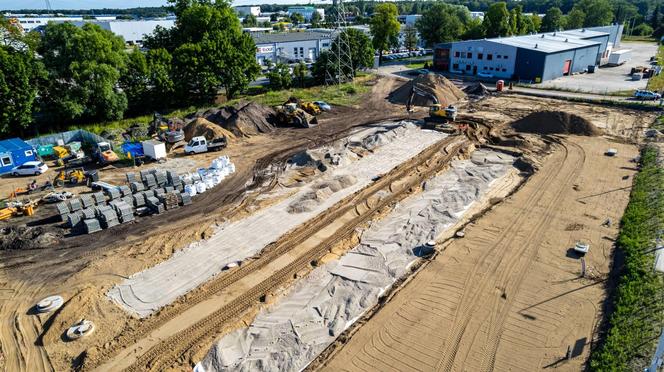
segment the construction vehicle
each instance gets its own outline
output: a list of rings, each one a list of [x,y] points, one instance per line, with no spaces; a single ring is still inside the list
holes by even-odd
[[[303,110],[311,115],[318,115],[322,112],[319,106],[312,102],[302,102],[301,101],[300,106]]]
[[[298,104],[294,102],[288,102],[283,105],[275,107],[276,113],[276,120],[279,125],[286,126],[293,126],[305,128],[315,127],[319,124],[316,117],[308,113],[304,110],[298,107]]]
[[[153,119],[148,129],[148,134],[152,136],[156,136],[159,141],[166,143],[166,147],[169,152],[182,147],[186,145],[184,130],[184,122],[181,120],[176,118],[167,120],[163,118],[160,114],[155,112],[153,115]]]
[[[98,162],[103,165],[110,164],[118,161],[119,159],[118,155],[112,150],[110,143],[106,142],[98,142],[95,149],[94,154]]]
[[[0,209],[0,220],[5,220],[15,216],[30,216],[34,215],[34,211],[38,205],[38,200],[31,200],[30,199],[23,201],[18,201],[8,202],[5,208]]]
[[[85,184],[89,186],[94,182],[99,180],[99,176],[97,171],[86,171],[82,168],[74,168],[76,169],[64,170],[59,171],[55,177],[53,182],[56,187],[63,187],[67,183],[73,185]]]
[[[448,133],[455,133],[459,132],[461,128],[448,124],[456,121],[457,113],[456,107],[452,105],[445,107],[441,105],[437,97],[433,94],[420,89],[413,85],[407,104],[407,111],[412,113],[413,101],[415,96],[419,96],[428,98],[433,102],[429,107],[429,116],[425,118],[425,124],[422,128],[429,129],[436,129]]]

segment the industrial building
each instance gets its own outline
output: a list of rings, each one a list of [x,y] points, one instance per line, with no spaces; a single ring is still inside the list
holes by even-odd
[[[435,48],[433,65],[435,69],[460,74],[515,80],[525,80],[537,82],[545,81],[580,72],[608,63],[610,52],[619,46],[623,29],[622,25],[609,26],[509,37],[455,42],[438,44]]]
[[[22,165],[27,162],[37,160],[37,154],[34,148],[24,141],[18,138],[12,138],[10,139],[0,140],[0,174],[4,174],[10,172],[14,167]]]
[[[252,15],[258,17],[261,13],[261,11],[260,6],[237,6],[233,7],[238,14],[238,15],[243,16]]]
[[[293,14],[298,13],[302,15],[307,22],[311,21],[314,12],[318,12],[321,16],[321,20],[325,18],[325,14],[324,9],[312,7],[313,6],[292,6],[287,9],[288,16],[292,16]]]
[[[281,62],[287,62],[299,60],[308,61],[315,61],[321,52],[330,48],[333,37],[332,32],[309,31],[305,32],[271,33],[251,33],[256,45],[256,59],[259,64],[264,65],[269,60],[274,63]]]
[[[141,45],[145,36],[153,33],[157,26],[158,26],[168,29],[175,26],[175,20],[165,19],[163,20],[126,20],[104,21],[94,21],[94,23],[98,25],[103,29],[113,32],[115,35],[123,37],[124,41],[128,44],[133,45]],[[70,22],[79,27],[83,26],[87,21]]]

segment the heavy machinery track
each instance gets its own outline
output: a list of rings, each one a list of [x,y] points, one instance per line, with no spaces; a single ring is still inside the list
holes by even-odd
[[[206,291],[197,291],[187,296],[180,306],[165,309],[152,321],[148,320],[133,336],[125,340],[120,340],[117,345],[131,344],[146,333],[161,326],[183,311],[194,306],[249,274],[262,269],[276,258],[289,252],[292,248],[358,205],[367,203],[368,199],[383,190],[392,190],[390,194],[345,225],[341,234],[335,234],[293,261],[244,293],[242,297],[237,298],[187,329],[162,341],[137,358],[128,370],[142,370],[147,369],[158,370],[168,367],[207,337],[214,334],[223,324],[235,319],[266,295],[290,280],[298,273],[311,267],[311,263],[316,261],[329,252],[333,245],[352,234],[355,228],[370,220],[382,209],[405,196],[408,191],[436,173],[448,163],[469,142],[461,137],[453,137],[439,141],[408,161],[403,163],[375,182],[338,203],[327,212],[293,231],[264,251],[259,258],[207,285]],[[393,190],[393,183],[403,179],[414,172],[415,176],[404,183],[398,185],[398,190]],[[101,359],[106,359],[114,350],[109,350]]]

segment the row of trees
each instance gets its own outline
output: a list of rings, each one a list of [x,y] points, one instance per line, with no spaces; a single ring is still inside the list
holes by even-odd
[[[79,27],[66,23],[48,25],[42,36],[34,33],[23,35],[4,18],[0,26],[1,43],[0,48],[0,103],[3,107],[0,123],[0,133],[18,133],[29,127],[33,121],[41,124],[40,118],[48,118],[49,124],[121,119],[127,112],[136,113],[169,107],[211,102],[222,88],[231,98],[247,87],[261,71],[255,60],[255,45],[250,35],[243,33],[238,19],[228,2],[204,0],[172,0],[177,18],[176,27],[169,29],[160,28],[145,40],[146,52],[136,49],[127,51],[121,38],[95,24],[89,24]]]

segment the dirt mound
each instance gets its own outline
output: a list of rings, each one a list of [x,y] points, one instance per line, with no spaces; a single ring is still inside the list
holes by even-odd
[[[406,83],[390,94],[389,99],[390,103],[407,105],[414,87],[417,94],[414,95],[412,105],[426,107],[437,102],[446,106],[457,102],[465,97],[465,93],[455,86],[454,84],[444,77],[436,74],[428,73],[430,74],[421,75],[411,81]]]
[[[237,138],[233,133],[211,122],[204,118],[200,117],[189,122],[184,128],[185,140],[188,141],[193,137],[200,136],[204,136],[207,140],[211,140],[215,138],[225,137],[229,141]]]
[[[472,83],[463,89],[464,93],[465,93],[470,96],[480,97],[484,97],[491,94],[485,85],[479,82],[474,82],[476,83]]]
[[[512,123],[512,127],[519,132],[543,134],[572,134],[590,136],[596,136],[602,134],[601,130],[594,126],[591,122],[580,116],[564,112],[556,111],[544,111],[533,113],[519,120]]]
[[[48,247],[58,243],[62,239],[62,234],[52,231],[48,231],[42,227],[12,226],[8,226],[0,229],[0,250],[31,249],[39,249]]]
[[[271,107],[252,102],[241,102],[231,106],[226,106],[218,108],[214,108],[203,111],[201,110],[187,116],[191,120],[198,118],[203,118],[212,123],[222,127],[237,136],[247,137],[261,133],[268,133],[274,130],[275,111]]]

